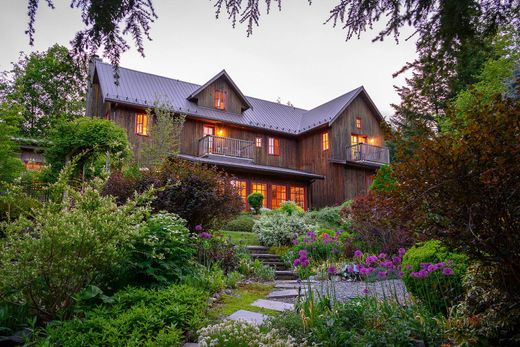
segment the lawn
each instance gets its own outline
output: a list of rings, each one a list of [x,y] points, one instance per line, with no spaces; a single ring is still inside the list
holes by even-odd
[[[236,245],[246,246],[251,245],[259,245],[259,241],[257,235],[254,233],[249,232],[227,231],[223,230],[219,232],[227,238],[229,238],[232,243]]]
[[[279,314],[279,312],[250,305],[258,299],[265,299],[272,290],[274,286],[267,284],[252,283],[250,284],[244,284],[235,289],[231,295],[226,294],[222,295],[217,303],[209,310],[209,316],[211,320],[219,320],[220,318],[228,316],[241,309],[249,311],[261,313],[273,316]]]

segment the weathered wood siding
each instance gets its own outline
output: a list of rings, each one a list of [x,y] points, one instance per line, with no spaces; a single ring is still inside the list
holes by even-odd
[[[225,111],[240,114],[242,113],[242,109],[247,107],[240,98],[226,81],[225,78],[221,77],[211,84],[206,88],[197,96],[198,100],[198,105],[211,108],[214,108],[214,90],[223,90],[225,97]]]

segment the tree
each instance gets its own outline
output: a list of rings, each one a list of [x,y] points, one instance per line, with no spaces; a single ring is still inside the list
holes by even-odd
[[[168,104],[162,104],[159,102],[155,102],[154,110],[148,109],[146,111],[148,119],[153,119],[149,127],[151,136],[144,142],[139,152],[140,166],[152,169],[158,167],[169,156],[178,154],[180,149],[180,137],[183,127],[185,119],[185,115],[177,115],[169,110]]]
[[[77,164],[78,168],[82,169],[81,176],[84,180],[87,175],[87,169],[96,165],[101,166],[105,166],[107,160],[115,161],[126,158],[130,155],[130,147],[125,130],[119,127],[114,123],[107,120],[82,117],[69,122],[61,122],[54,128],[50,134],[50,140],[51,144],[44,154],[50,168],[55,177],[67,163],[77,156]]]
[[[17,156],[17,148],[15,143],[12,138],[17,134],[20,121],[20,118],[17,111],[4,103],[0,103],[0,182],[10,182],[20,174],[23,169],[22,161]]]
[[[247,198],[249,204],[254,210],[256,214],[258,214],[263,205],[263,203],[264,197],[262,193],[256,192],[252,192]]]
[[[71,120],[84,114],[86,86],[86,77],[84,72],[74,61],[67,48],[56,44],[44,52],[34,52],[28,55],[22,53],[18,61],[14,63],[12,69],[3,73],[0,79],[0,101],[11,107],[15,107],[20,110],[22,117],[22,133],[27,136],[38,137],[45,136],[50,128],[57,124],[58,120],[62,119]]]

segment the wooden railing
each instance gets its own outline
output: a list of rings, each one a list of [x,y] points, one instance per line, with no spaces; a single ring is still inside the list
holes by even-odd
[[[253,160],[255,159],[255,151],[254,142],[245,140],[224,137],[220,137],[211,135],[207,135],[199,140],[199,156],[204,156],[210,154],[220,155],[237,158],[243,158]]]
[[[359,143],[347,147],[346,157],[347,161],[355,162],[359,162],[370,163],[379,165],[388,164],[390,161],[389,152],[389,148],[371,145],[364,143]]]

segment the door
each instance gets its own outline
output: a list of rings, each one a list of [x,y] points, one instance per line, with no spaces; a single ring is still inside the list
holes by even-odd
[[[213,136],[215,135],[215,126],[209,125],[203,125],[203,136],[205,137],[209,135],[210,135],[207,139],[207,145],[205,149],[207,150],[207,153],[213,153],[214,144],[214,140]]]
[[[355,160],[362,160],[363,158],[362,145],[357,145],[360,144],[368,143],[366,135],[354,134],[351,135],[352,155],[352,159]]]

